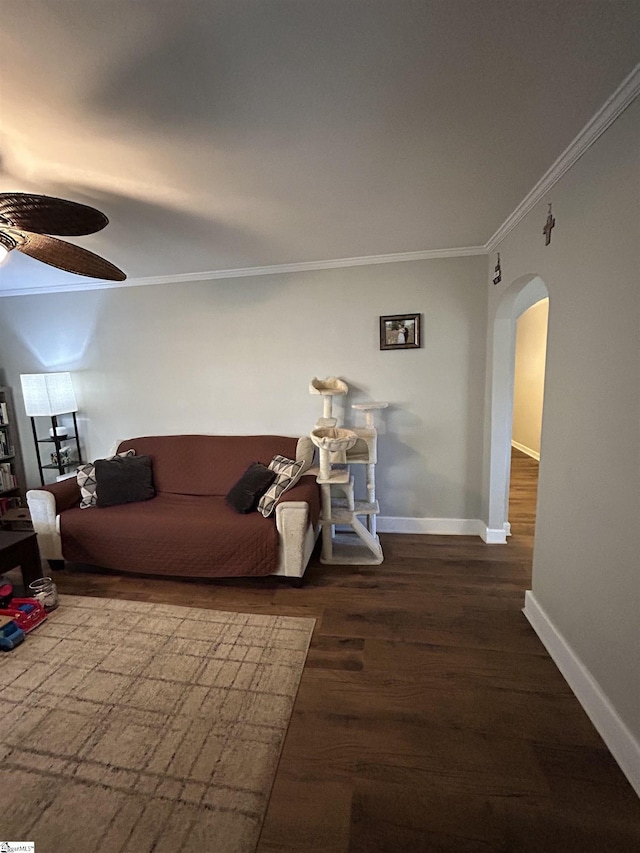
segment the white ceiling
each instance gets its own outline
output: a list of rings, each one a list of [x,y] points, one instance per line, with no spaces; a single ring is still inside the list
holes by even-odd
[[[112,220],[104,232],[75,241],[117,263],[132,279],[376,255],[483,246],[637,63],[640,57],[640,2],[633,0],[234,0],[2,0],[0,7],[0,189],[40,192],[93,204]],[[14,252],[0,273],[0,290],[81,280]]]

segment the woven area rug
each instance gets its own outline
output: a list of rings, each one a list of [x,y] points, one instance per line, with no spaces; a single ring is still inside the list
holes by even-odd
[[[15,650],[0,654],[1,723],[0,728],[0,838],[35,842],[36,853],[247,853],[255,850],[313,629],[314,619],[255,615],[76,596],[61,596],[61,606]]]

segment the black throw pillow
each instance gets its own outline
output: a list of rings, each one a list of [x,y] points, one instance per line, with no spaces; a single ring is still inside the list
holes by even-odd
[[[250,465],[239,480],[231,489],[226,497],[227,504],[240,513],[246,514],[256,510],[259,500],[276,478],[277,474],[262,463],[256,462]]]
[[[100,459],[95,461],[95,472],[97,487],[97,507],[107,507],[132,502],[145,501],[155,496],[155,490],[153,482],[151,457],[147,456],[117,456],[110,459]]]

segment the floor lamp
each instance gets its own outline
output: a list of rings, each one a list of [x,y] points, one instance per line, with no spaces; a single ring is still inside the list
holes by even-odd
[[[65,468],[60,459],[60,443],[67,438],[67,429],[58,425],[57,416],[63,414],[72,414],[73,418],[75,439],[79,463],[81,459],[81,454],[76,420],[77,404],[70,373],[27,374],[20,376],[26,414],[30,417],[42,484],[44,485],[43,467],[53,467],[42,465],[39,444],[44,441],[53,442],[56,448],[58,463],[60,474],[64,473]],[[50,439],[38,439],[34,417],[51,417]]]

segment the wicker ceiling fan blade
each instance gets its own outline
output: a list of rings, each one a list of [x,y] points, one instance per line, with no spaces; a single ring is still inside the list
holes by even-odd
[[[82,248],[50,236],[25,232],[21,232],[25,242],[18,243],[15,248],[24,253],[40,261],[71,273],[107,280],[122,281],[126,279],[126,274],[114,265],[97,255]]]
[[[15,193],[0,193],[0,218],[13,227],[43,234],[53,234],[65,236],[76,236],[94,233],[108,225],[108,218],[98,210],[86,205],[58,198],[35,194]]]

